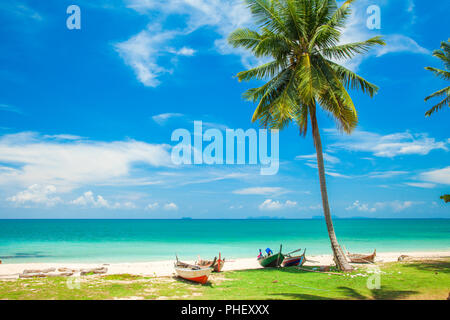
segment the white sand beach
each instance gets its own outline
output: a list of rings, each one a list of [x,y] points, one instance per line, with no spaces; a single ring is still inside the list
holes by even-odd
[[[174,272],[173,266],[174,260],[167,260],[165,261],[145,262],[101,264],[101,263],[92,264],[86,263],[30,263],[10,264],[6,263],[0,264],[0,279],[13,279],[18,278],[19,274],[28,269],[37,269],[41,270],[50,268],[89,269],[103,267],[107,268],[107,274],[128,274],[144,276],[153,276],[157,277],[172,276]],[[435,258],[450,257],[450,251],[433,251],[422,252],[419,251],[415,252],[381,252],[377,253],[376,262],[392,262],[397,261],[399,256],[404,255],[417,258]],[[227,259],[224,267],[224,271],[241,270],[256,269],[261,268],[256,259],[257,258],[245,258],[233,259]],[[317,255],[315,256],[307,256],[307,260],[306,265],[333,265],[332,255]],[[191,263],[192,261],[186,261]]]

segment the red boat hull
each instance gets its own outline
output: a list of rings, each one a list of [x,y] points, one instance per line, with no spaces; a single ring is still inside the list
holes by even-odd
[[[288,258],[283,261],[283,265],[284,267],[297,266],[302,265],[304,261],[303,262],[304,258],[303,256],[298,256],[300,257],[296,257]]]
[[[208,280],[208,276],[199,276],[201,277],[188,278],[184,278],[187,280],[200,283],[202,284],[206,284]]]

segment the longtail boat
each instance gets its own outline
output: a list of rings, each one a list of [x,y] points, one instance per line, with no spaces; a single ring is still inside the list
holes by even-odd
[[[284,259],[284,255],[282,253],[282,245],[280,245],[280,249],[279,253],[275,254],[268,253],[268,254],[264,256],[260,252],[260,256],[258,257],[258,261],[262,267],[266,268],[273,267],[280,267]]]
[[[209,275],[210,275],[213,269],[208,267],[202,267],[185,263],[178,260],[178,256],[174,267],[177,274],[180,277],[187,280],[203,284],[207,283]]]
[[[209,267],[213,268],[213,271],[216,272],[221,272],[223,268],[225,261],[225,259],[221,259],[221,254],[219,251],[219,258],[215,257],[214,260],[202,260],[199,256],[199,260],[196,263],[196,265],[203,267]]]
[[[297,252],[301,250],[302,249],[299,249],[286,255],[284,260],[282,264],[283,267],[302,266],[306,262],[306,258],[305,255],[306,249],[304,249],[304,251],[302,255],[298,256],[291,256],[291,254]]]
[[[347,256],[349,259],[351,263],[374,263],[374,262],[376,255],[376,248],[373,253],[374,254],[352,254],[347,251]]]

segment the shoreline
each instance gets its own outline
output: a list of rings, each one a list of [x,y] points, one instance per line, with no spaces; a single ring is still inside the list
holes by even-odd
[[[64,262],[60,263],[56,262],[30,263],[11,263],[13,264],[4,263],[0,264],[0,280],[17,279],[19,274],[28,269],[64,268],[83,269],[106,267],[108,270],[106,275],[123,274],[129,274],[139,276],[165,277],[174,275],[174,260],[163,260],[165,261],[141,262],[115,263],[74,263]],[[450,257],[450,250],[442,251],[416,251],[410,252],[406,251],[388,252],[377,252],[377,254],[375,262],[393,262],[397,261],[399,256],[404,255],[417,258],[437,258]],[[231,271],[257,269],[261,268],[255,257],[249,258],[240,258],[227,260],[225,256],[225,263],[223,271]],[[329,265],[334,264],[332,254],[324,254],[322,255],[307,255],[307,261],[305,265]],[[193,261],[187,261],[185,262],[193,263]]]

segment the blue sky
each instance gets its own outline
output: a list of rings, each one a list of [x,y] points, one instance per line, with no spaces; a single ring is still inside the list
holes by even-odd
[[[228,34],[237,27],[252,26],[251,16],[240,1],[206,0],[154,0],[76,1],[2,1],[0,8],[2,49],[0,55],[0,218],[243,218],[264,216],[294,218],[308,218],[321,215],[319,186],[313,157],[314,149],[311,137],[301,138],[293,125],[280,133],[280,170],[276,176],[261,176],[257,165],[175,166],[170,162],[171,134],[178,127],[193,131],[193,121],[202,120],[205,127],[218,129],[257,128],[250,120],[255,106],[241,99],[242,92],[258,83],[239,83],[233,75],[259,62],[246,53],[229,48],[225,40]],[[445,110],[430,119],[423,116],[432,105],[424,102],[424,97],[447,85],[423,69],[427,66],[443,67],[430,53],[449,37],[447,18],[450,2],[438,1],[431,6],[424,0],[373,1],[359,0],[343,39],[344,43],[382,34],[389,45],[345,64],[379,86],[379,95],[371,99],[357,92],[351,92],[359,113],[359,128],[349,137],[336,132],[333,121],[324,113],[318,114],[325,151],[330,204],[334,215],[341,217],[414,218],[438,217],[450,218],[450,208],[438,199],[440,195],[449,191],[450,175],[448,126],[450,114]],[[366,26],[366,7],[376,4],[381,8],[381,30],[369,30]],[[68,30],[66,8],[75,3],[81,8],[81,30]]]

